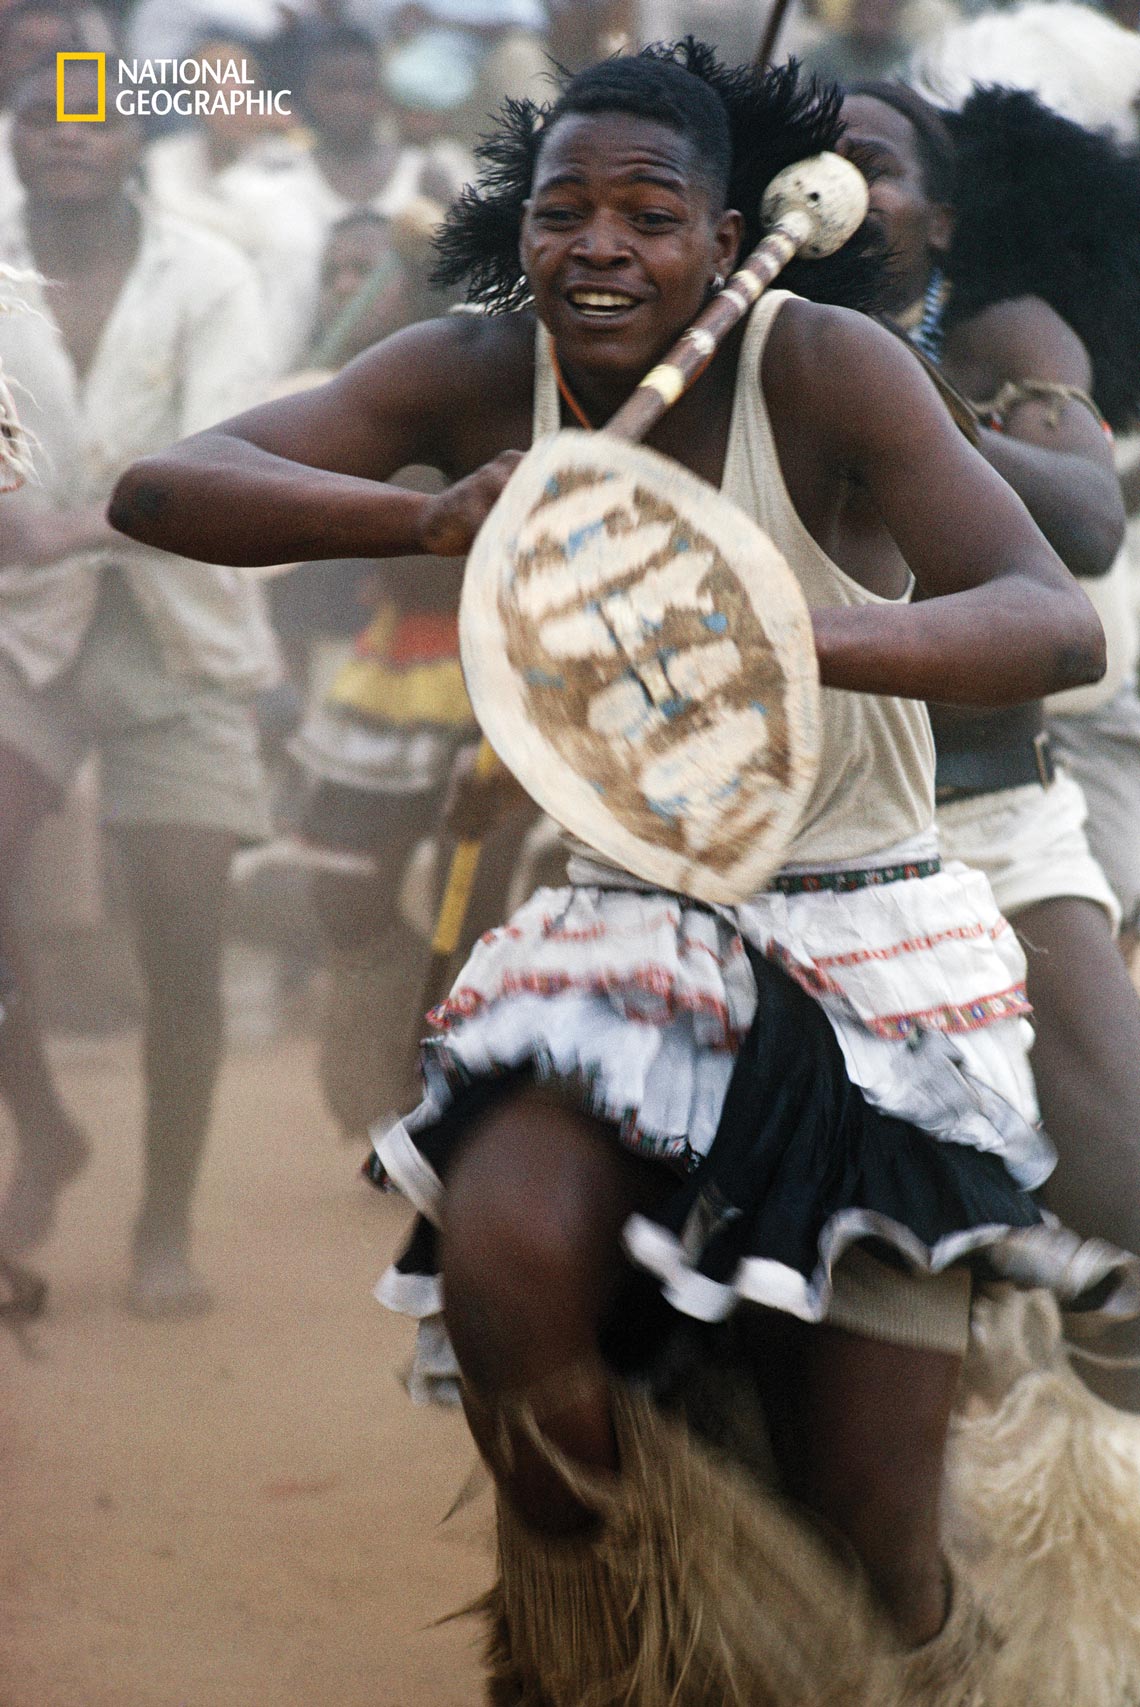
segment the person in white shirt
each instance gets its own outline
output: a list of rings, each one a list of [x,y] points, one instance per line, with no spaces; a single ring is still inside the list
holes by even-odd
[[[19,968],[10,900],[39,823],[62,799],[83,756],[99,750],[103,812],[123,854],[148,1000],[144,1054],[147,1093],[145,1190],[135,1230],[128,1302],[139,1314],[186,1314],[208,1306],[209,1292],[189,1262],[190,1206],[206,1134],[221,1041],[219,981],[223,910],[232,851],[270,828],[248,696],[275,678],[276,652],[257,588],[241,574],[126,546],[102,518],[107,495],[131,459],[222,416],[263,391],[269,374],[261,297],[250,264],[224,241],[141,207],[129,188],[142,141],[135,123],[116,114],[110,88],[104,125],[56,123],[54,65],[30,74],[15,94],[13,147],[26,198],[22,213],[0,233],[0,259],[19,270],[0,312],[0,360],[20,388],[21,411],[35,442],[39,481],[7,500],[0,552],[0,931],[5,957]],[[0,1252],[17,1256],[47,1235],[59,1190],[81,1167],[87,1147],[52,1084],[30,998],[23,984],[0,1029],[0,1090],[17,1126],[18,1158],[0,1213]],[[78,111],[91,68],[80,63],[69,102]]]

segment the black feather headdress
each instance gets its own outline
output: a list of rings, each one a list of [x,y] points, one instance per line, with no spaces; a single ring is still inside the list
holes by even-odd
[[[842,133],[840,90],[802,77],[794,61],[761,73],[746,67],[724,67],[709,46],[689,37],[680,43],[647,47],[639,57],[675,63],[702,80],[720,97],[727,115],[733,152],[727,204],[741,211],[745,228],[742,254],[751,250],[763,235],[759,210],[763,190],[779,170],[815,153],[834,148]],[[480,168],[478,183],[465,189],[452,207],[436,241],[438,259],[432,281],[441,288],[464,287],[467,299],[497,313],[517,308],[528,298],[528,286],[520,274],[518,236],[550,107],[527,100],[507,100],[497,116],[496,128],[476,150]],[[880,307],[886,286],[885,255],[879,242],[863,229],[835,255],[821,261],[793,260],[781,275],[781,284],[814,300],[873,312]]]
[[[946,267],[953,289],[946,317],[949,326],[996,302],[1026,295],[1041,296],[1080,336],[1093,363],[1093,396],[1109,424],[1117,429],[1133,425],[1140,416],[1140,157],[1103,134],[1091,132],[1053,112],[1028,92],[993,87],[977,89],[960,111],[943,114],[955,140],[957,162],[956,227]]]

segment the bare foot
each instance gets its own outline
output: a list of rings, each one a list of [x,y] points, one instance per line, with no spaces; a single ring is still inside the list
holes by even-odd
[[[47,1293],[47,1282],[39,1275],[19,1264],[0,1257],[0,1317],[25,1318],[29,1319],[39,1316],[44,1309]]]
[[[59,1126],[55,1135],[45,1143],[39,1135],[34,1151],[22,1143],[4,1201],[0,1205],[0,1249],[10,1256],[19,1256],[42,1243],[53,1228],[59,1195],[66,1186],[76,1179],[86,1165],[90,1146],[79,1128],[68,1122]]]
[[[181,1248],[168,1245],[136,1242],[131,1273],[126,1295],[126,1307],[134,1316],[151,1320],[187,1319],[207,1313],[213,1308],[214,1300],[209,1287],[192,1265]]]

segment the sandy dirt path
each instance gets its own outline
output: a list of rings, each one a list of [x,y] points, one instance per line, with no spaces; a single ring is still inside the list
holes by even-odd
[[[139,1086],[133,1038],[63,1042],[54,1051],[66,1097],[95,1140],[93,1166],[71,1191],[41,1265],[53,1285],[48,1316],[20,1341],[0,1327],[0,1707],[475,1707],[481,1699],[473,1622],[429,1625],[475,1596],[488,1581],[489,1498],[485,1493],[443,1529],[438,1525],[473,1466],[473,1453],[458,1415],[412,1409],[395,1374],[410,1349],[409,1334],[369,1294],[407,1219],[407,1208],[355,1179],[356,1157],[333,1139],[315,1088],[312,1044],[296,1040],[231,1052],[224,1073],[199,1213],[201,1264],[219,1293],[216,1313],[197,1322],[163,1325],[134,1322],[119,1306],[138,1171]]]

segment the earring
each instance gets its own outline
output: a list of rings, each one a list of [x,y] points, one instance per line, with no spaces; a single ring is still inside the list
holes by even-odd
[[[726,281],[725,276],[719,272],[714,275],[711,288],[714,294],[719,292],[724,288]]]

